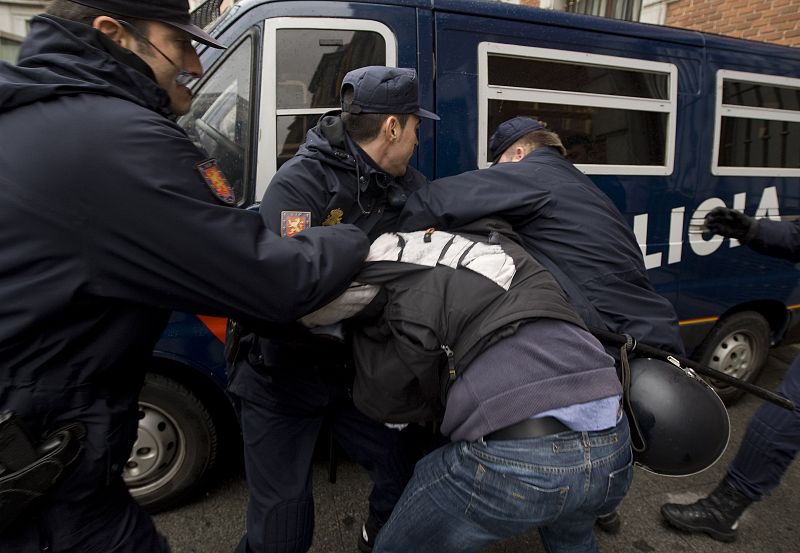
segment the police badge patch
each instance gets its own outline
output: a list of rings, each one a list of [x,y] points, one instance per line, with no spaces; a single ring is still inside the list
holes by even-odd
[[[291,237],[301,232],[311,226],[311,212],[289,211],[281,211],[281,237]]]
[[[232,205],[236,203],[234,191],[218,164],[217,159],[209,159],[195,165],[214,196],[227,205]]]
[[[330,226],[340,224],[344,215],[342,209],[336,208],[331,211],[326,219],[322,223],[323,226]]]

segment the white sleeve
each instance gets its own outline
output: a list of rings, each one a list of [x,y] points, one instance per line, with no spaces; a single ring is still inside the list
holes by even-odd
[[[326,305],[300,319],[303,325],[310,328],[331,325],[358,314],[363,309],[373,300],[380,290],[380,286],[376,285],[353,282],[346,291]]]

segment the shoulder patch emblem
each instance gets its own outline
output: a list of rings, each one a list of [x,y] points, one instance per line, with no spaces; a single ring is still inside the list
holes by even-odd
[[[337,225],[337,224],[341,223],[344,214],[342,210],[338,208],[331,210],[331,211],[327,217],[322,223],[322,225],[327,226]]]
[[[197,164],[196,167],[211,191],[219,200],[228,205],[235,205],[235,196],[234,191],[218,164],[217,159],[210,159]]]
[[[291,237],[303,231],[311,226],[311,212],[291,211],[281,211],[281,237]]]

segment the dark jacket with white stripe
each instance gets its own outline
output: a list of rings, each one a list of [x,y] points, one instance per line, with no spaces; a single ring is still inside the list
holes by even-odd
[[[358,282],[382,285],[388,299],[379,319],[354,331],[354,352],[356,367],[354,400],[359,409],[375,419],[390,422],[432,421],[441,415],[448,385],[464,371],[477,356],[496,342],[515,333],[519,325],[539,319],[554,319],[585,329],[583,323],[567,301],[562,290],[549,273],[518,244],[507,222],[483,220],[453,234],[441,231],[385,234],[373,244],[365,267],[356,278]],[[574,378],[576,396],[560,399],[558,406],[609,396],[619,391],[612,360],[604,354],[598,342],[596,355],[591,359],[600,365],[591,368],[605,371],[587,395],[579,392],[587,381],[581,375],[586,366],[566,367],[562,378]]]

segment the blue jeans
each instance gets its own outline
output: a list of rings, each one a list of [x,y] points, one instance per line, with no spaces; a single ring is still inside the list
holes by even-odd
[[[778,389],[779,394],[795,402],[798,407],[795,411],[790,411],[765,401],[749,422],[745,435],[736,456],[728,469],[727,480],[736,489],[753,501],[758,501],[777,486],[800,449],[800,356],[797,356],[788,368]]]
[[[388,522],[379,533],[373,553],[409,552],[454,553],[477,552],[492,543],[538,528],[546,550],[550,553],[589,553],[598,551],[593,532],[594,520],[598,514],[612,511],[624,497],[632,481],[632,454],[627,420],[624,416],[617,428],[596,432],[566,432],[534,439],[499,441],[454,442],[438,449],[421,460]]]

